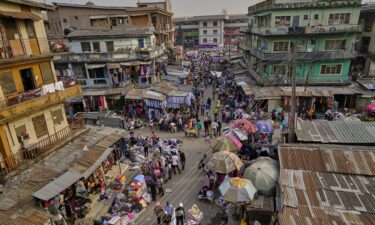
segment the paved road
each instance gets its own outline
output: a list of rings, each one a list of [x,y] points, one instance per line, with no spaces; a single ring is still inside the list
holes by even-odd
[[[161,203],[163,207],[168,200],[175,208],[180,202],[182,202],[186,211],[194,204],[197,204],[204,214],[203,224],[208,224],[212,218],[220,211],[218,207],[207,202],[198,201],[197,196],[200,189],[203,185],[203,172],[196,167],[203,154],[211,150],[210,149],[209,143],[202,138],[185,137],[184,133],[171,133],[159,132],[158,135],[162,138],[176,138],[182,140],[183,142],[182,150],[185,152],[187,159],[185,171],[182,171],[182,175],[177,174],[172,176],[172,180],[167,182],[164,186],[164,190],[170,189],[171,193],[166,193],[163,198],[158,199]],[[157,224],[156,219],[153,213],[153,209],[156,203],[151,203],[146,209],[142,211],[135,224],[138,225],[152,225]],[[212,89],[208,87],[205,91],[205,96],[204,100],[206,100],[209,95],[212,99]],[[142,135],[149,135],[149,130],[143,130]],[[238,224],[240,223],[231,221],[229,224]],[[215,225],[219,223],[215,221],[210,223]],[[210,114],[213,119],[213,114],[211,109]],[[205,117],[201,117],[201,121],[203,121]]]

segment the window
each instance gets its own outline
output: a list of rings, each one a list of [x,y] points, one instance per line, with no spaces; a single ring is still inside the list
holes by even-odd
[[[81,46],[82,52],[91,52],[91,46],[90,42],[81,42]]]
[[[114,52],[114,45],[113,41],[108,41],[106,42],[107,52],[111,53]]]
[[[13,76],[12,71],[3,71],[5,72],[0,72],[0,85],[2,89],[4,95],[8,95],[13,93],[17,91],[15,83],[13,79]]]
[[[207,43],[207,38],[203,38],[203,43]]]
[[[368,19],[365,19],[364,22],[364,29],[363,27],[364,32],[372,32],[373,21]]]
[[[54,125],[57,125],[64,121],[64,116],[62,110],[63,109],[58,109],[56,110],[51,110],[51,115]]]
[[[341,73],[342,68],[342,64],[334,64],[330,65],[321,65],[320,72],[321,75],[340,75]]]
[[[304,15],[303,19],[304,17],[304,20],[308,20],[308,15]]]
[[[79,79],[85,79],[87,78],[86,71],[84,64],[72,64],[73,72],[75,76]]]
[[[17,127],[16,126],[15,130],[18,140],[19,143],[22,143],[21,137],[22,133],[27,132],[26,127],[25,125],[22,125]]]
[[[218,22],[216,21],[214,21],[213,24],[213,26],[218,26]]]
[[[207,30],[203,30],[203,34],[206,35],[207,35]]]
[[[102,18],[98,19],[90,19],[90,23],[92,27],[101,27],[108,26],[108,22],[107,18]]]
[[[213,30],[213,34],[217,35],[218,34],[218,30],[214,29],[216,30]]]
[[[319,14],[315,14],[314,17],[315,20],[318,20],[319,18]]]
[[[100,52],[100,43],[98,42],[93,42],[93,48],[94,52]]]
[[[75,16],[75,20],[78,20],[78,16]]]
[[[144,39],[138,39],[138,44],[139,48],[144,48]]]
[[[273,65],[272,70],[272,76],[284,76],[288,75],[287,72],[288,74],[288,69],[287,65]]]
[[[124,24],[124,18],[118,18],[119,25],[120,24]]]
[[[67,23],[67,19],[65,18],[63,18],[63,23]]]
[[[36,33],[34,27],[34,22],[31,20],[25,20],[24,24],[25,22],[26,31],[28,35],[29,38],[33,38],[36,37]]]
[[[334,13],[336,14],[331,14],[329,15],[328,24],[331,25],[348,24],[350,23],[350,13]]]
[[[42,114],[40,115],[32,118],[32,120],[34,128],[37,138],[39,138],[43,136],[48,134],[48,130],[44,114]]]
[[[207,22],[203,22],[203,26],[206,27],[207,27]]]
[[[41,70],[42,76],[44,83],[45,84],[54,83],[55,81],[53,73],[51,67],[50,62],[44,62],[39,65]]]
[[[117,26],[117,19],[116,18],[112,18],[111,21],[111,26]]]
[[[291,16],[276,16],[275,19],[275,26],[278,27],[289,27],[291,23]]]
[[[218,39],[217,38],[213,38],[213,42],[216,43],[218,43]]]
[[[346,40],[327,40],[325,41],[325,45],[324,49],[329,51],[330,50],[345,50]]]
[[[287,41],[285,42],[274,42],[273,45],[273,51],[276,52],[284,52],[289,51],[289,42]]]

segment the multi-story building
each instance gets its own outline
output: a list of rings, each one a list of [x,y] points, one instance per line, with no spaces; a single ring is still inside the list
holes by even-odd
[[[124,87],[125,83],[133,82],[141,84],[148,83],[156,80],[155,74],[156,60],[162,56],[165,52],[165,45],[156,46],[156,39],[154,33],[154,26],[142,28],[128,28],[120,30],[75,30],[66,36],[69,42],[70,54],[59,55],[54,57],[55,66],[57,71],[57,75],[63,79],[72,75],[77,79],[84,88],[95,88]],[[146,67],[146,72],[142,71],[143,67]]]
[[[247,22],[248,18],[247,15],[229,15],[227,20],[224,21],[224,46],[228,46],[234,50],[238,50],[239,43],[243,40],[243,34],[239,31],[246,29],[248,24]]]
[[[360,57],[359,57],[362,69],[362,74],[367,77],[375,77],[375,15],[375,4],[368,3],[362,6],[360,16],[360,22],[362,26],[362,32],[359,37],[360,47]]]
[[[139,2],[137,7],[101,6],[96,5],[92,2],[88,2],[84,5],[60,3],[54,3],[56,10],[48,10],[48,20],[45,24],[49,39],[63,39],[65,35],[66,35],[73,30],[87,30],[91,29],[100,30],[106,30],[110,29],[115,30],[120,30],[131,27],[146,27],[153,26],[155,29],[154,33],[156,37],[156,42],[159,46],[164,43],[167,46],[173,46],[174,38],[174,30],[172,20],[173,13],[171,11],[170,1],[166,0],[165,2],[153,3],[147,3]]]
[[[50,146],[71,134],[63,103],[64,99],[76,96],[82,92],[81,88],[72,79],[65,82],[58,81],[55,72],[45,30],[42,18],[42,10],[54,8],[43,4],[27,1],[4,0],[0,2],[0,85],[1,89],[0,98],[0,178],[4,177],[15,167],[23,164],[27,161],[46,153]]]
[[[356,56],[355,46],[356,36],[362,29],[358,24],[361,5],[361,0],[345,0],[332,2],[327,0],[315,1],[292,0],[287,2],[280,0],[267,0],[248,7],[249,23],[247,42],[240,46],[246,51],[250,72],[259,82],[266,83],[278,76],[285,77],[282,83],[287,83],[294,64],[290,64],[292,46],[294,50],[297,63],[295,67],[297,83],[313,85],[341,85],[350,84],[351,80],[350,70],[351,62]]]
[[[207,16],[197,16],[189,17],[173,18],[175,28],[176,43],[185,47],[186,48],[190,48],[202,46],[205,47],[211,46],[215,47],[234,46],[237,44],[243,35],[240,32],[241,27],[246,29],[247,25],[247,19],[246,15],[209,15]]]

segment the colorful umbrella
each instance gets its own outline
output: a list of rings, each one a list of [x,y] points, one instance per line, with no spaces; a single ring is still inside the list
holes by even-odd
[[[244,178],[251,180],[260,193],[264,195],[273,195],[274,191],[277,184],[278,177],[279,175],[278,162],[268,157],[259,157],[258,159],[254,160],[250,166],[245,169]]]
[[[140,174],[136,176],[136,178],[135,176],[133,180],[135,180],[141,182],[145,182],[145,178],[144,175]]]
[[[257,131],[257,127],[249,121],[244,119],[240,119],[233,121],[227,126],[232,129],[237,128],[247,132],[248,133],[255,133]]]
[[[372,103],[366,106],[366,108],[367,110],[371,112],[375,112],[375,103]]]
[[[234,178],[226,177],[222,184],[219,186],[219,190],[225,200],[232,203],[239,204],[244,203],[248,203],[254,199],[254,196],[257,191],[257,190],[250,180],[237,177]]]
[[[226,134],[227,138],[231,140],[235,145],[236,143],[237,149],[241,149],[243,145],[239,139],[235,136],[231,134]]]
[[[211,159],[208,162],[206,167],[207,169],[217,173],[227,174],[236,170],[240,170],[240,169],[243,165],[243,163],[239,157],[235,154],[227,151],[220,151],[222,152],[217,152],[213,154]]]
[[[228,137],[224,136],[220,138],[218,138],[213,147],[213,151],[216,152],[221,151],[225,151],[229,152],[236,151],[239,149],[237,145],[231,140]]]
[[[258,130],[259,133],[271,133],[273,132],[273,128],[271,124],[267,121],[263,120],[259,120],[257,121],[256,122],[256,126]]]

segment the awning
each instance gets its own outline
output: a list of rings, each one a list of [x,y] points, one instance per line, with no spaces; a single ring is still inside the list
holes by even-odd
[[[107,65],[103,64],[90,64],[85,67],[88,69],[92,69],[103,68]]]
[[[46,201],[51,199],[58,195],[76,182],[81,178],[83,177],[83,175],[72,169],[71,169],[56,179],[49,183],[39,190],[38,191],[33,193],[33,196],[41,200],[45,200]]]
[[[101,91],[97,90],[99,91],[85,91],[81,94],[84,96],[104,96],[106,95],[106,91],[104,90],[99,90]]]
[[[120,63],[108,63],[108,69],[117,69],[121,67]]]
[[[126,94],[125,99],[134,100],[141,100],[143,95],[143,90],[141,89],[133,89],[131,90]]]
[[[140,62],[140,65],[151,65],[152,61],[146,61],[144,62]]]
[[[131,62],[127,62],[119,63],[123,66],[135,66],[140,65],[140,61],[132,61]]]
[[[174,91],[171,93],[170,94],[171,97],[186,97],[189,93],[188,92],[180,91],[174,90],[176,91]]]
[[[148,90],[147,91],[143,93],[143,97],[149,99],[157,100],[161,101],[165,101],[166,100],[166,96],[157,92]]]
[[[42,19],[38,16],[32,13],[28,12],[9,11],[6,11],[0,10],[0,16],[7,17],[15,18],[16,19],[28,19],[36,21],[40,20]]]

